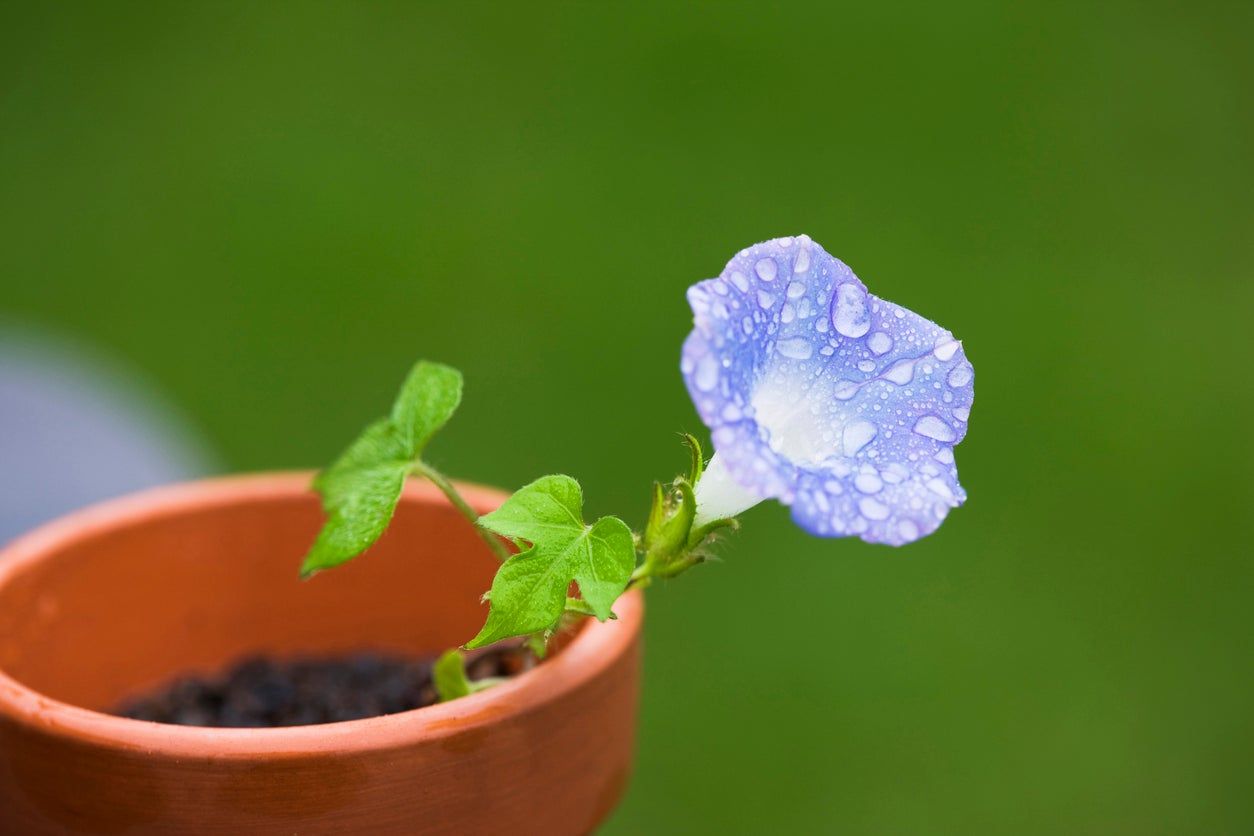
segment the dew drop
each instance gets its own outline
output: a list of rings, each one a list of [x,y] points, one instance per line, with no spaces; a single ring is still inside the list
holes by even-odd
[[[970,409],[969,408],[963,407],[953,408],[953,414],[956,419],[964,423],[968,421]]]
[[[877,430],[875,425],[867,421],[855,421],[845,427],[842,434],[842,446],[845,456],[853,456],[861,450],[875,437]]]
[[[788,284],[786,291],[787,297],[790,299],[796,299],[804,295],[806,290],[804,284],[798,280],[793,280]]]
[[[776,278],[778,266],[773,258],[763,258],[757,262],[754,269],[759,278],[767,282],[771,282]]]
[[[837,332],[846,337],[857,338],[866,334],[870,328],[870,320],[865,292],[858,286],[851,282],[838,286],[832,310],[832,322]]]
[[[971,366],[963,364],[953,369],[950,373],[947,379],[950,386],[955,387],[961,387],[967,384],[972,378]]]
[[[861,371],[869,373],[875,370],[875,363],[868,359],[860,361],[857,365],[857,368]]]
[[[946,337],[942,337],[938,342],[933,352],[936,358],[943,362],[950,360],[953,357],[960,345],[958,341],[950,339]]]
[[[774,297],[769,293],[763,290],[759,290],[757,294],[757,300],[760,307],[764,309],[770,309],[774,303]]]
[[[797,274],[805,273],[810,268],[810,250],[803,245],[796,258],[793,267],[793,272]]]
[[[779,340],[776,345],[776,350],[781,354],[786,357],[797,360],[804,360],[810,358],[813,351],[813,347],[810,341],[801,337]]]
[[[887,519],[890,510],[888,506],[869,496],[860,499],[858,503],[859,510],[864,517],[868,519],[877,521]]]
[[[862,493],[871,494],[878,493],[883,487],[883,482],[879,476],[873,473],[868,473],[864,472],[857,475],[854,480],[855,487]]]
[[[697,388],[702,391],[712,391],[717,383],[719,375],[719,365],[713,354],[707,354],[698,361],[694,382]]]
[[[886,332],[876,332],[869,337],[868,342],[868,346],[872,352],[877,355],[881,355],[889,351],[893,345],[893,340]]]
[[[947,484],[939,478],[933,478],[926,483],[926,487],[933,493],[951,503],[955,502],[956,498]]]
[[[781,320],[785,325],[791,322],[795,319],[796,313],[795,309],[791,303],[786,303],[781,310]]]
[[[916,540],[919,536],[919,529],[916,523],[909,519],[903,519],[898,524],[898,531],[899,535],[903,540],[908,541]]]
[[[953,464],[955,460],[954,454],[952,448],[944,447],[937,451],[934,457],[936,460],[945,464]]]
[[[841,380],[835,386],[833,390],[833,396],[840,400],[847,400],[853,397],[858,391],[858,384],[853,381],[845,380]]]
[[[748,291],[750,286],[747,278],[741,271],[736,271],[731,274],[730,279],[731,283],[739,290],[743,293]]]
[[[903,464],[897,462],[893,462],[888,465],[880,474],[884,481],[890,484],[899,484],[909,477],[909,472]]]
[[[956,437],[954,430],[936,415],[925,415],[918,420],[914,427],[914,433],[942,442],[952,442]]]
[[[893,366],[883,377],[894,384],[903,385],[908,384],[913,380],[914,374],[914,362],[911,360],[902,360]]]

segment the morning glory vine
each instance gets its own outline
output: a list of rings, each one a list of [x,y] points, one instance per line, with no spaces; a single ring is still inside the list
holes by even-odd
[[[582,488],[570,475],[546,475],[519,489],[491,513],[479,516],[459,494],[454,483],[422,458],[426,445],[453,415],[462,398],[462,375],[450,367],[422,360],[409,372],[389,416],[371,424],[314,483],[327,517],[300,570],[305,577],[358,557],[380,537],[391,520],[407,477],[433,481],[502,562],[484,598],[489,607],[483,628],[463,646],[472,649],[508,639],[523,639],[542,657],[552,637],[576,618],[612,619],[614,602],[627,590],[679,575],[708,559],[717,536],[738,526],[737,516],[767,498],[789,505],[796,523],[811,534],[899,546],[932,533],[967,496],[958,481],[954,447],[964,438],[974,394],[974,372],[962,346],[949,331],[906,309],[871,294],[849,267],[804,235],[767,241],[739,252],[717,278],[699,282],[687,291],[695,326],[682,347],[680,370],[716,451],[707,464],[699,440],[688,434],[690,465],[686,474],[653,486],[651,510],[642,530],[634,531],[617,516],[585,521]],[[434,676],[442,699],[457,698],[492,685],[467,680],[459,651],[451,650],[438,660]]]

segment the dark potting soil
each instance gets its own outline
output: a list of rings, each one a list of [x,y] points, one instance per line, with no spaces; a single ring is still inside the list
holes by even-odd
[[[187,676],[122,704],[113,713],[123,717],[179,725],[214,727],[263,728],[308,725],[368,718],[425,707],[439,701],[430,676],[435,657],[414,660],[363,651],[349,656],[279,660],[261,657],[246,659],[220,675],[208,677]],[[467,659],[467,672],[470,679],[513,676],[535,665],[535,657],[523,648],[492,648]]]

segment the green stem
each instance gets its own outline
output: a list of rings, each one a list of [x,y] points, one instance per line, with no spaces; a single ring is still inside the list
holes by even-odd
[[[478,534],[502,562],[508,560],[512,555],[505,543],[495,534],[479,525],[479,515],[459,493],[448,478],[423,461],[417,461],[414,467],[414,472],[428,479],[447,497],[450,502],[472,525]]]

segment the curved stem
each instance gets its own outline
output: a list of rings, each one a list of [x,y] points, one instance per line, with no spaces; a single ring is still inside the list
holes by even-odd
[[[459,493],[449,479],[426,463],[418,460],[414,467],[414,472],[428,479],[447,497],[450,502],[472,525],[478,534],[502,562],[508,560],[512,555],[505,543],[495,534],[478,524],[479,515]]]

